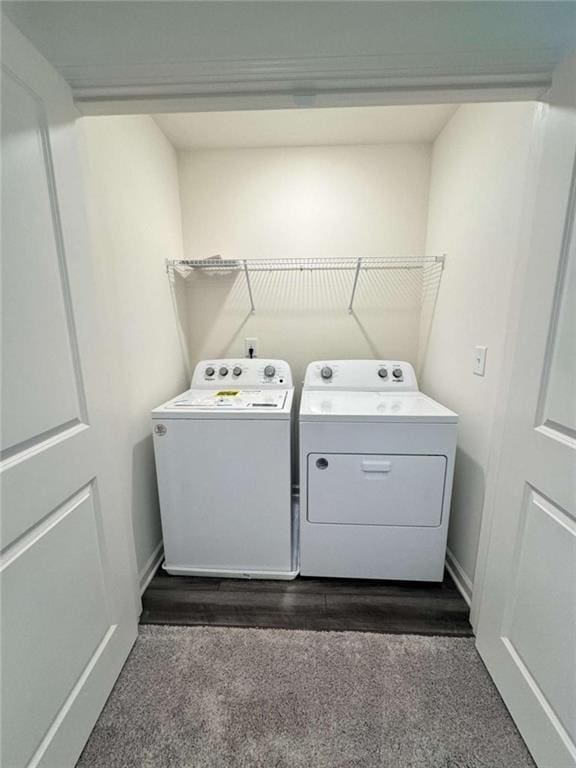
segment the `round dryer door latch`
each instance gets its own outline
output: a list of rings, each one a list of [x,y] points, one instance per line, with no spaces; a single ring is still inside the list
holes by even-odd
[[[316,461],[316,466],[318,469],[323,470],[327,469],[328,465],[328,461],[327,459],[322,457],[323,458],[318,458]]]
[[[167,427],[163,424],[157,424],[154,426],[154,430],[155,434],[160,435],[165,435],[167,432]]]

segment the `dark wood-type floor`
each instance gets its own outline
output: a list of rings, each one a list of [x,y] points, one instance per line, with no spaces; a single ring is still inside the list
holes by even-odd
[[[470,636],[472,632],[468,619],[468,607],[447,573],[442,584],[341,579],[299,578],[292,581],[238,580],[171,576],[159,569],[144,594],[141,624],[201,625],[318,630],[345,630],[433,635]]]

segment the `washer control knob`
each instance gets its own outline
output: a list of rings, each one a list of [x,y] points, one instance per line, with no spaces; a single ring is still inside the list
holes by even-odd
[[[239,377],[240,376],[242,372],[242,368],[239,366],[235,366],[233,369],[233,374],[235,377]]]
[[[386,368],[383,367],[378,370],[378,376],[383,379],[386,379],[388,376],[388,372]]]
[[[264,374],[267,378],[271,378],[275,375],[276,371],[275,367],[271,365],[267,365],[264,370]]]
[[[228,368],[226,366],[222,366],[219,370],[219,375],[225,377],[223,376],[227,376],[228,372]]]
[[[329,380],[332,378],[333,372],[332,368],[328,366],[324,366],[321,370],[321,377],[325,380]]]
[[[214,376],[215,373],[215,369],[212,367],[210,366],[205,369],[205,374],[207,377],[211,377]]]
[[[392,374],[395,379],[399,379],[402,378],[403,373],[401,368],[394,368]]]

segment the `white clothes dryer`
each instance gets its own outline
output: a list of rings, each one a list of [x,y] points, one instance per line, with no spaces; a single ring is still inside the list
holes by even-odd
[[[296,528],[292,516],[291,493],[291,420],[293,397],[292,375],[288,364],[280,360],[245,359],[204,360],[195,367],[191,389],[152,411],[153,432],[165,554],[164,568],[171,574],[241,578],[291,579],[297,575]]]
[[[443,578],[457,431],[457,415],[420,392],[412,365],[403,361],[346,360],[313,362],[307,368],[301,402],[299,423],[300,445],[300,574],[310,576],[436,581]]]

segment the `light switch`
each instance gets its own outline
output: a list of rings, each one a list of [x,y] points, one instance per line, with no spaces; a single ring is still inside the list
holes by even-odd
[[[484,376],[485,374],[487,347],[485,346],[475,346],[474,357],[473,374],[480,376]]]

